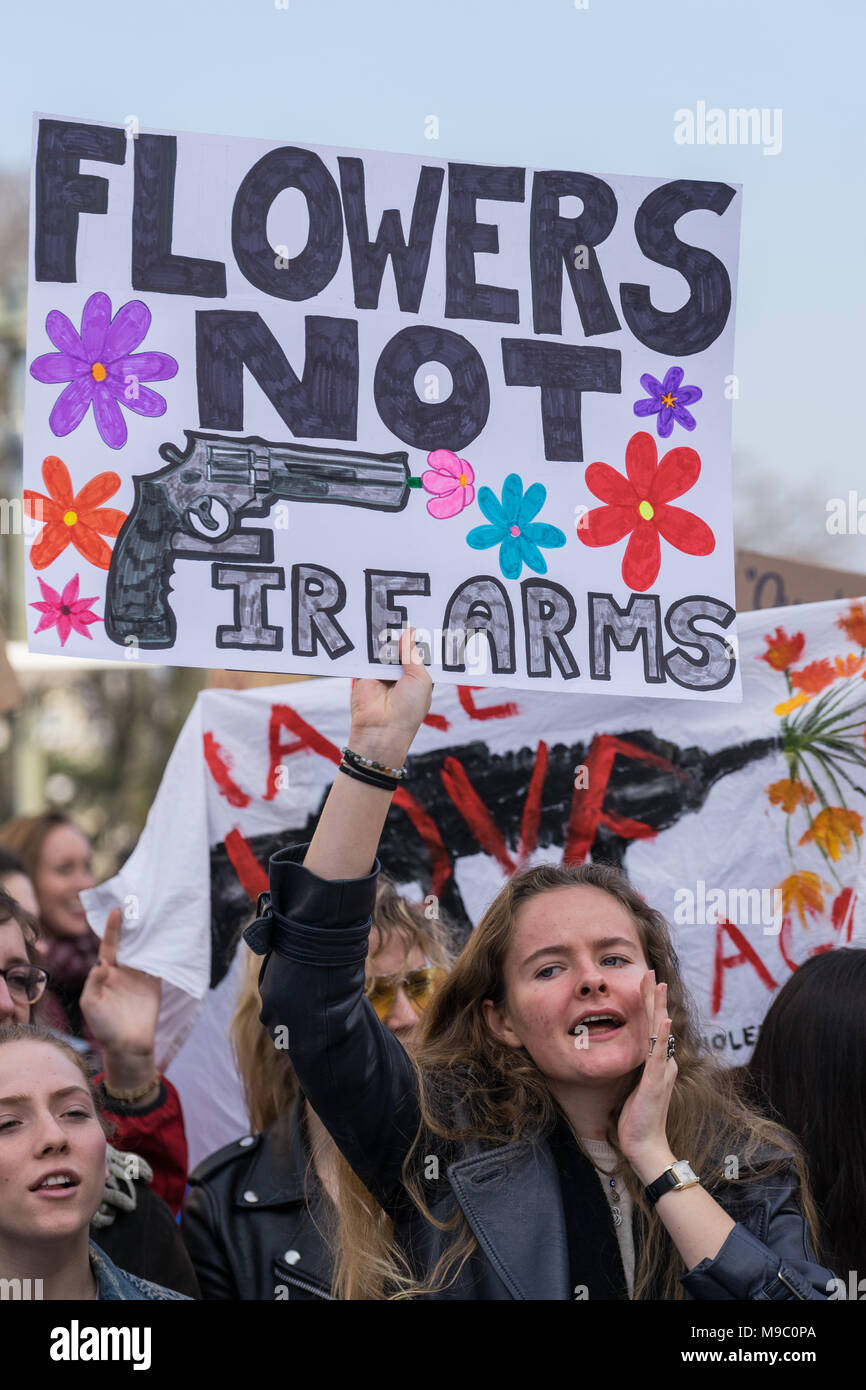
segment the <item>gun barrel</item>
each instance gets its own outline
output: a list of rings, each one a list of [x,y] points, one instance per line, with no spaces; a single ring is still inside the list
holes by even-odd
[[[252,486],[255,492],[298,501],[339,503],[379,510],[402,510],[408,501],[408,456],[404,451],[381,455],[360,452],[266,443],[260,440],[209,439],[199,437],[204,448],[207,480],[214,485],[241,484]]]

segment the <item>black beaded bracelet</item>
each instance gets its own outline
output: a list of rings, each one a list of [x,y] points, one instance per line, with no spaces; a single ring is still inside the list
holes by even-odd
[[[368,770],[360,770],[351,766],[344,761],[339,764],[339,771],[354,779],[369,785],[392,792],[396,791],[399,784],[397,779],[383,776]]]
[[[361,769],[378,773],[396,780],[402,780],[406,775],[407,769],[405,765],[401,768],[395,768],[384,765],[375,760],[366,758],[354,752],[347,747],[342,747],[341,752],[345,760],[353,766]]]

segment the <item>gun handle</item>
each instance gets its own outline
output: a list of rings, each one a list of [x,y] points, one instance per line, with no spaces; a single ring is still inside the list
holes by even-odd
[[[157,483],[147,478],[135,480],[135,502],[114,546],[107,584],[105,608],[105,630],[111,640],[125,646],[127,638],[134,637],[141,648],[163,648],[173,646],[176,635],[176,621],[168,601],[174,559],[169,538],[183,523]]]

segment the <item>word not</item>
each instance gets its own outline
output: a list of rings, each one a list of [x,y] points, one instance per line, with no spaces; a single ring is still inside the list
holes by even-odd
[[[830,498],[826,504],[827,515],[826,522],[826,531],[831,535],[854,534],[866,535],[866,497],[859,499],[857,491],[849,490],[847,504],[843,498]]]
[[[712,107],[707,110],[705,101],[697,101],[695,112],[688,108],[681,108],[674,112],[674,139],[677,144],[762,144],[764,156],[780,154],[782,146],[782,109],[732,108],[728,110]]]
[[[724,918],[736,925],[763,925],[763,935],[778,935],[781,929],[783,914],[783,901],[781,889],[725,889],[711,888],[707,893],[705,881],[698,879],[696,895],[690,888],[680,888],[675,891],[673,920],[675,925],[715,924]]]
[[[149,1369],[151,1364],[151,1329],[147,1327],[80,1327],[78,1319],[73,1319],[69,1327],[55,1327],[51,1333],[50,1358],[56,1361],[133,1361],[135,1371]]]
[[[23,1279],[15,1278],[8,1279],[0,1278],[0,1301],[8,1300],[21,1301],[42,1300],[44,1296],[43,1291],[43,1280],[39,1278],[32,1280],[28,1277]]]

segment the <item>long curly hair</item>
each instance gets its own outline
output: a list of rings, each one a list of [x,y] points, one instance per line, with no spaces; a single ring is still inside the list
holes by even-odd
[[[308,1185],[313,1179],[313,1167],[325,1162],[335,1174],[337,1198],[332,1207],[327,1201],[320,1204],[321,1232],[331,1249],[334,1261],[332,1288],[336,1299],[366,1298],[382,1284],[382,1270],[390,1269],[390,1250],[393,1243],[393,1223],[329,1139],[320,1147],[311,1146],[311,1162],[307,1172]],[[283,1144],[300,1095],[297,1077],[287,1052],[276,1047],[259,1017],[261,1002],[257,985],[261,959],[247,950],[235,1011],[230,1026],[230,1039],[253,1131],[273,1130],[276,1143]],[[407,956],[414,947],[420,949],[431,964],[449,970],[455,957],[453,924],[436,907],[425,907],[405,899],[383,873],[378,882],[369,951],[374,956],[396,938],[403,943]],[[352,1251],[352,1259],[345,1259],[345,1251]]]
[[[482,1001],[505,1002],[505,963],[520,907],[542,893],[587,885],[608,892],[628,912],[636,928],[649,967],[668,985],[668,1012],[677,1041],[678,1073],[668,1112],[667,1135],[673,1152],[687,1156],[710,1192],[796,1168],[805,1215],[814,1228],[817,1222],[806,1184],[802,1157],[794,1137],[750,1108],[739,1098],[729,1075],[704,1048],[664,917],[649,907],[617,869],[596,864],[533,867],[518,873],[504,886],[465,945],[452,970],[425,1013],[413,1055],[418,1077],[421,1123],[403,1169],[403,1183],[416,1208],[429,1222],[453,1236],[435,1267],[422,1278],[410,1272],[405,1254],[394,1241],[374,1263],[352,1242],[343,1251],[343,1266],[350,1271],[366,1270],[367,1279],[348,1280],[359,1298],[404,1298],[433,1293],[452,1285],[477,1244],[459,1206],[448,1220],[437,1219],[428,1207],[423,1176],[424,1158],[434,1148],[454,1151],[473,1139],[494,1147],[550,1133],[559,1114],[548,1080],[524,1048],[512,1048],[498,1041],[484,1019]],[[608,1138],[620,1157],[619,1170],[634,1202],[639,1250],[634,1289],[634,1298],[682,1299],[683,1261],[617,1143],[617,1120],[627,1095],[610,1115]],[[641,1066],[632,1075],[629,1094],[642,1076]]]

